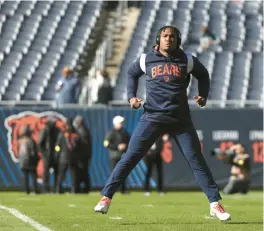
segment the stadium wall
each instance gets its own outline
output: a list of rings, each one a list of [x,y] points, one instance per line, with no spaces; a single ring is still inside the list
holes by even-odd
[[[135,111],[128,108],[91,108],[87,109],[77,108],[71,108],[55,110],[42,108],[34,110],[34,112],[24,108],[0,108],[0,188],[22,188],[22,174],[17,163],[16,152],[14,148],[17,137],[18,127],[24,124],[29,124],[34,130],[34,137],[37,138],[38,130],[43,127],[47,116],[52,115],[57,117],[60,121],[64,121],[68,117],[73,117],[78,114],[83,116],[87,125],[91,131],[93,143],[93,156],[90,171],[91,180],[93,189],[101,188],[105,183],[110,173],[107,150],[103,146],[103,140],[106,133],[112,126],[112,118],[116,115],[123,115],[126,119],[125,126],[131,134],[143,112],[142,110]],[[192,117],[198,133],[203,149],[203,153],[208,163],[218,185],[222,187],[227,183],[230,172],[230,166],[226,165],[210,155],[211,150],[217,147],[225,148],[229,147],[232,143],[243,143],[246,147],[248,152],[252,158],[252,187],[262,187],[263,177],[263,114],[261,109],[223,109],[219,110],[215,109],[192,110]],[[193,175],[186,161],[173,141],[165,144],[162,154],[164,162],[164,171],[165,187],[170,188],[196,188],[197,186]],[[142,188],[144,181],[144,174],[147,168],[142,160],[128,177],[128,185],[132,188]],[[41,178],[42,175],[42,163],[40,162],[38,166],[38,173]],[[156,185],[156,177],[154,173],[151,184],[154,188]],[[69,186],[70,182],[69,173],[65,181],[65,186]]]

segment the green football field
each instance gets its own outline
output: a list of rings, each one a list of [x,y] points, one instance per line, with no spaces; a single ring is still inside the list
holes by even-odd
[[[128,195],[123,195],[117,194],[114,199],[107,215],[98,214],[93,212],[93,208],[100,198],[99,193],[94,192],[87,195],[73,195],[69,194],[59,195],[26,195],[22,193],[6,193],[0,193],[0,231],[31,231],[35,230],[48,231],[98,231],[161,231],[165,230],[172,231],[176,230],[183,231],[201,230],[204,231],[228,230],[233,231],[246,231],[263,230],[262,192],[251,192],[247,195],[239,195],[223,196],[223,203],[226,208],[232,215],[232,220],[227,222],[222,222],[209,216],[209,208],[207,200],[203,193],[197,192],[171,192],[161,196],[153,192],[150,197],[145,197],[143,193],[133,192]],[[32,223],[27,223],[29,217]],[[37,228],[34,228],[34,223]]]

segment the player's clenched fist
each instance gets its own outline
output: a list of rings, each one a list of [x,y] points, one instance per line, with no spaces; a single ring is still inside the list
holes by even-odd
[[[138,109],[141,105],[142,99],[135,97],[134,97],[129,100],[129,101],[131,108],[136,109]]]
[[[206,104],[206,99],[204,97],[200,96],[195,96],[193,97],[195,100],[197,105],[201,107],[204,107]]]

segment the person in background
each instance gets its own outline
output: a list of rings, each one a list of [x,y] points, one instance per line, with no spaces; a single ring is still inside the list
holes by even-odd
[[[221,160],[222,161],[227,164],[231,164],[231,175],[229,179],[228,184],[224,187],[223,192],[225,194],[232,194],[239,193],[246,194],[249,190],[250,186],[251,164],[251,159],[249,154],[247,154],[245,147],[241,144],[237,144],[232,146],[227,150],[214,149],[214,150],[211,155],[215,155],[217,159]]]
[[[42,157],[44,165],[44,181],[43,179],[44,187],[44,192],[49,194],[50,190],[50,169],[54,169],[54,192],[57,178],[57,164],[58,164],[56,159],[54,150],[55,146],[55,142],[59,134],[59,130],[56,126],[56,121],[54,118],[50,117],[47,121],[45,128],[40,131],[38,143],[39,149],[42,154]]]
[[[98,99],[97,103],[100,104],[108,104],[109,101],[112,100],[112,88],[110,82],[109,75],[107,71],[103,70],[102,73],[103,79],[104,77],[104,82],[102,86],[99,88],[98,95]]]
[[[79,79],[75,76],[74,75],[72,70],[68,67],[64,67],[62,71],[62,77],[58,82],[56,88],[57,95],[56,100],[57,107],[58,106],[60,106],[64,104],[77,104],[79,98],[81,87]]]
[[[24,184],[26,193],[29,194],[30,192],[29,179],[30,175],[32,177],[33,187],[33,191],[34,193],[38,193],[37,180],[37,176],[36,169],[39,158],[37,152],[37,147],[34,141],[31,137],[30,127],[26,125],[21,128],[18,141],[18,146],[19,160],[19,165],[24,175]]]
[[[104,146],[108,149],[110,161],[111,163],[111,168],[114,169],[115,165],[118,163],[121,158],[122,155],[126,150],[129,142],[130,136],[129,134],[123,126],[125,119],[124,117],[118,115],[113,118],[113,122],[114,128],[109,131],[104,141]],[[125,180],[121,185],[121,193],[126,193],[126,185]]]
[[[201,46],[202,50],[206,50],[213,44],[217,44],[218,42],[218,40],[216,34],[213,33],[208,27],[204,26],[202,26],[201,31],[201,35],[202,33],[200,40],[200,48]]]
[[[80,144],[78,148],[77,149],[79,160],[78,158],[77,171],[77,184],[78,192],[80,192],[80,184],[83,183],[84,187],[83,192],[87,194],[90,190],[90,178],[88,168],[89,165],[92,157],[92,146],[91,137],[89,129],[85,126],[84,119],[83,117],[78,115],[79,116],[76,116],[73,123],[76,130],[80,137]]]
[[[62,188],[62,184],[65,178],[67,170],[69,169],[70,171],[72,185],[71,190],[72,193],[77,193],[78,190],[77,185],[77,171],[78,155],[77,151],[78,147],[80,144],[80,138],[73,126],[73,122],[72,118],[68,118],[64,128],[64,131],[60,133],[58,137],[56,142],[55,149],[58,161],[58,177],[57,181],[56,190],[57,193],[61,193],[63,192]]]
[[[149,184],[152,173],[153,165],[156,165],[157,175],[158,180],[158,184],[157,189],[160,195],[162,196],[164,195],[163,188],[163,170],[161,153],[163,148],[163,144],[169,140],[169,135],[167,134],[162,135],[164,136],[159,137],[156,141],[151,147],[147,153],[145,157],[145,161],[147,168],[146,174],[145,189],[145,196],[150,196],[150,189]]]
[[[110,84],[110,80],[107,72],[103,70],[97,70],[96,73],[95,77],[90,81],[89,86],[91,94],[91,100],[93,104],[107,104],[112,98],[112,89]]]

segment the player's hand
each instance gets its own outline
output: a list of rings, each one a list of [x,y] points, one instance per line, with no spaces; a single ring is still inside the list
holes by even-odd
[[[141,105],[142,99],[135,97],[134,97],[129,100],[130,106],[130,107],[134,109],[138,109]]]
[[[120,151],[124,151],[126,148],[126,144],[124,143],[122,143],[118,145],[118,150]]]
[[[155,51],[159,51],[159,45],[155,45],[154,48]]]
[[[206,99],[204,97],[200,96],[194,96],[193,98],[196,102],[196,104],[200,107],[204,107],[206,104]]]

